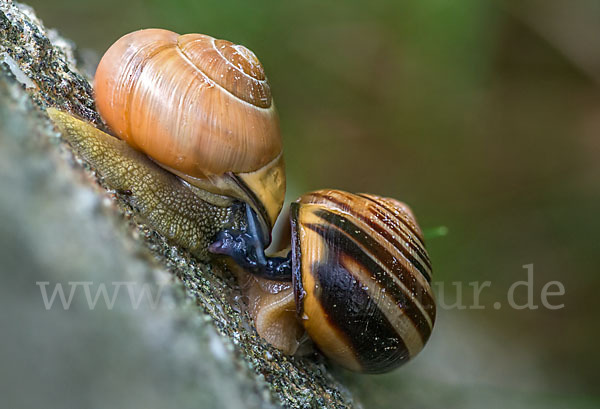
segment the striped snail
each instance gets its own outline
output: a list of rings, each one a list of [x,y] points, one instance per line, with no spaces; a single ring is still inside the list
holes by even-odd
[[[163,29],[146,29],[125,35],[109,48],[99,63],[94,82],[96,104],[99,112],[118,139],[68,115],[53,109],[47,111],[64,131],[71,143],[99,172],[111,188],[128,194],[130,201],[151,226],[201,258],[208,258],[206,250],[213,236],[223,227],[233,225],[243,228],[245,213],[243,203],[247,204],[258,217],[257,239],[265,246],[269,243],[271,229],[282,207],[285,191],[285,176],[279,122],[263,67],[253,53],[245,47],[200,34],[182,35]]]
[[[301,332],[298,321],[324,355],[348,369],[370,373],[379,373],[392,370],[417,354],[428,340],[434,324],[436,307],[431,287],[431,266],[421,232],[411,211],[406,205],[393,199],[367,194],[357,195],[336,190],[322,190],[302,195],[290,208],[292,246],[286,257],[267,257],[244,248],[245,241],[239,239],[239,234],[226,230],[219,233],[219,239],[211,247],[211,251],[230,256],[242,267],[260,277],[249,288],[250,308],[259,334],[284,351],[292,353],[297,346],[296,339]]]

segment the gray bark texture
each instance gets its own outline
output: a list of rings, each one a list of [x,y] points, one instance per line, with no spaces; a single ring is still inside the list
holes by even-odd
[[[94,172],[61,138],[44,112],[47,105],[66,110],[102,127],[91,96],[92,91],[84,63],[74,45],[43,25],[28,6],[2,0],[0,6],[0,401],[5,408],[266,408],[277,407],[304,408],[319,407],[344,408],[357,406],[345,388],[333,378],[318,355],[301,358],[285,356],[257,338],[232,275],[217,266],[199,263],[135,220],[135,212],[122,201],[118,193],[107,190]]]

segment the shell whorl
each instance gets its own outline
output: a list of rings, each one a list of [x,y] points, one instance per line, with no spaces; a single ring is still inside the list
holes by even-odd
[[[430,285],[431,267],[423,242],[422,234],[409,208],[396,200],[365,194],[357,195],[335,190],[323,190],[303,195],[291,208],[294,267],[294,278],[297,312],[305,328],[313,340],[326,355],[350,369],[366,372],[384,372],[402,364],[421,350],[431,334],[435,317],[435,303]]]
[[[178,46],[182,53],[187,58],[207,76],[213,81],[237,97],[251,104],[261,108],[270,108],[272,101],[270,88],[265,75],[263,67],[253,52],[243,46],[234,44],[226,40],[221,40],[202,34],[188,34],[178,37]]]
[[[130,33],[121,38],[106,52],[99,65],[95,79],[96,102],[99,112],[117,135],[164,166],[196,179],[230,172],[236,173],[251,172],[264,167],[281,153],[282,147],[277,114],[273,105],[269,86],[261,64],[253,53],[244,47],[200,34],[182,35],[163,29],[148,29]]]

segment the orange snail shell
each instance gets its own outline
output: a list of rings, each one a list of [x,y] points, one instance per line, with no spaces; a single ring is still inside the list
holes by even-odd
[[[180,176],[192,184],[216,193],[237,197],[246,201],[246,190],[251,190],[266,209],[267,217],[273,223],[282,205],[285,183],[279,122],[263,67],[253,53],[245,47],[200,34],[182,35],[163,29],[146,29],[127,34],[117,41],[104,55],[98,67],[95,78],[96,103],[99,112],[116,135],[149,156],[165,168]],[[239,181],[223,180],[223,174],[241,176],[242,188]]]
[[[431,333],[435,319],[435,302],[431,286],[431,264],[424,245],[422,233],[410,209],[405,204],[393,199],[366,194],[352,194],[336,190],[321,190],[304,195],[291,205],[293,272],[293,286],[278,292],[267,280],[257,279],[249,291],[251,311],[257,323],[257,331],[268,341],[287,352],[293,352],[297,346],[296,339],[290,339],[290,334],[297,335],[299,321],[312,340],[327,357],[350,370],[374,373],[385,372],[395,368],[414,356],[423,348]],[[269,328],[267,324],[281,318],[286,328]],[[290,309],[295,305],[297,322],[290,323]],[[295,303],[289,299],[292,292],[295,296]]]

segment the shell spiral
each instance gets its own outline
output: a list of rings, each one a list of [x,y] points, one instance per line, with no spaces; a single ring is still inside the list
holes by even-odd
[[[146,29],[127,34],[117,41],[104,55],[96,71],[95,84],[97,108],[107,123],[117,135],[161,164],[178,172],[196,178],[203,178],[230,172],[251,172],[261,168],[278,156],[282,150],[278,118],[271,96],[269,85],[262,66],[254,54],[245,47],[200,34],[182,35],[163,29]]]
[[[304,195],[291,206],[293,266],[293,282],[295,290],[297,314],[308,334],[323,353],[333,360],[352,370],[375,373],[388,371],[407,361],[421,350],[431,334],[435,318],[435,302],[430,285],[431,275],[431,264],[424,246],[422,234],[410,209],[404,204],[395,200],[367,194],[357,195],[335,190],[321,190]]]

